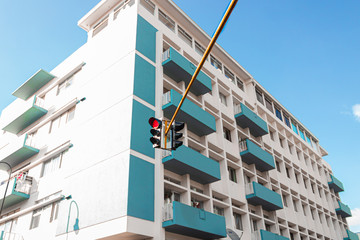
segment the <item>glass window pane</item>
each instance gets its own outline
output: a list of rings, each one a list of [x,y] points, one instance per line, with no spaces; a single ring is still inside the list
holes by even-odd
[[[282,116],[281,111],[277,108],[275,108],[277,118],[278,117],[282,122]]]

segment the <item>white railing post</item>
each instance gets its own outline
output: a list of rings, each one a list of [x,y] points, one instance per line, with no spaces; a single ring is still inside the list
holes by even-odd
[[[163,221],[165,221],[172,220],[173,218],[173,204],[171,203],[166,203],[165,205],[164,203],[163,212]]]
[[[171,102],[171,92],[169,91],[163,94],[162,102],[162,105],[164,105],[170,102]]]
[[[167,60],[170,56],[170,49],[167,49],[164,53],[163,51],[162,57],[162,61],[163,61]]]
[[[246,151],[247,149],[247,145],[246,140],[242,140],[244,141],[239,141],[239,146],[240,152]]]

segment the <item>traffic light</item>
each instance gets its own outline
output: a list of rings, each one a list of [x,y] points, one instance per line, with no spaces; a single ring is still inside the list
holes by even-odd
[[[162,120],[157,119],[153,117],[149,118],[149,124],[150,124],[152,128],[149,132],[153,135],[150,139],[151,143],[153,144],[153,148],[161,148],[162,146],[162,140],[164,131],[162,127]]]
[[[175,150],[183,144],[183,142],[178,140],[179,139],[183,136],[183,133],[179,133],[178,131],[181,131],[184,127],[184,122],[178,122],[174,121],[171,127],[171,149],[174,150]]]

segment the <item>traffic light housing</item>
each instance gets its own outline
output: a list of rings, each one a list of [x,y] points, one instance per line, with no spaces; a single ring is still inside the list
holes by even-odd
[[[183,135],[183,133],[178,132],[180,131],[184,128],[185,124],[184,122],[178,122],[174,121],[171,127],[171,149],[174,150],[175,150],[183,144],[183,141],[179,141],[179,140]]]
[[[149,123],[152,128],[150,131],[150,132],[152,135],[151,139],[150,137],[150,141],[153,145],[153,148],[162,148],[162,144],[164,132],[162,121],[162,120],[152,117],[150,118],[149,119]]]

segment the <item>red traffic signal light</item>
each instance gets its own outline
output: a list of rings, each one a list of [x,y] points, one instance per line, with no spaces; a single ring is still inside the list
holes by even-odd
[[[153,136],[150,138],[150,142],[153,144],[153,148],[161,148],[162,134],[163,131],[162,126],[162,120],[157,119],[153,117],[149,118],[149,123],[152,128],[150,131],[150,132]]]
[[[156,129],[161,128],[162,125],[162,121],[153,117],[149,118],[149,123],[152,127],[152,128]]]

